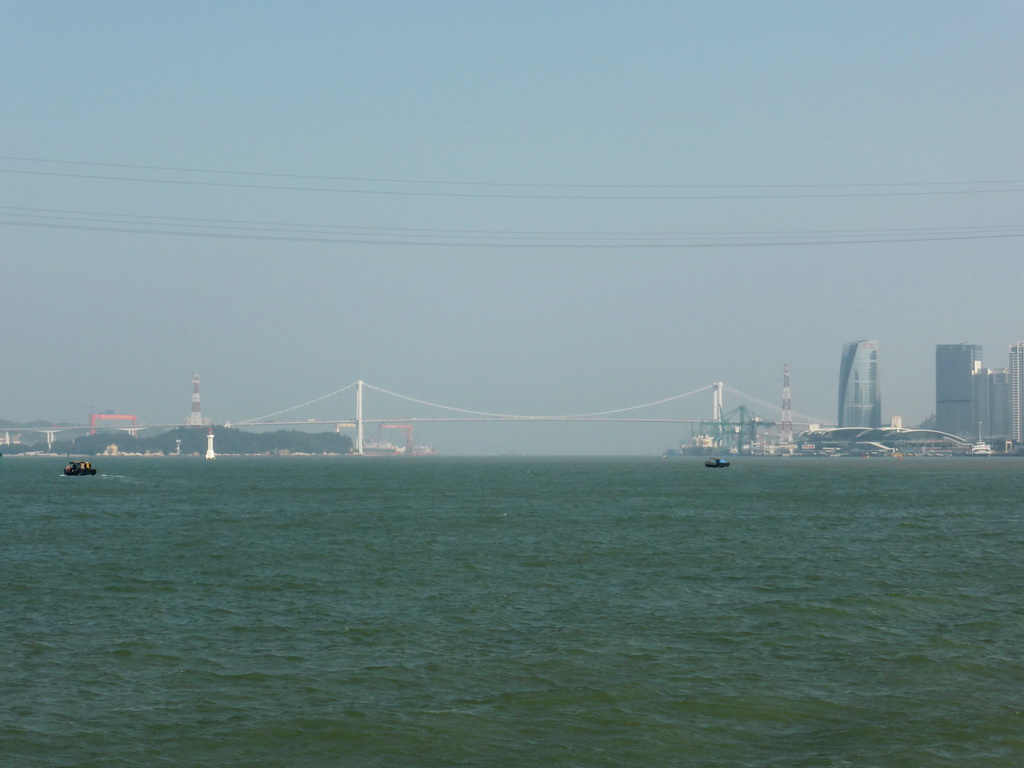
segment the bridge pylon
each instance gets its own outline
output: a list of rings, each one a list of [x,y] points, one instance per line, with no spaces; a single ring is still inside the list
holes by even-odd
[[[363,413],[362,407],[363,401],[363,381],[359,379],[356,383],[356,451],[357,455],[364,455],[364,436]]]

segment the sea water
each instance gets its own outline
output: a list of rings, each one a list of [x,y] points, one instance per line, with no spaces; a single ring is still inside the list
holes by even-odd
[[[1024,766],[1024,461],[1007,458],[808,459],[735,457],[729,469],[705,470],[702,459],[442,458],[112,458],[95,461],[97,477],[62,478],[63,458],[6,457],[0,467],[0,764],[14,766],[493,766]]]

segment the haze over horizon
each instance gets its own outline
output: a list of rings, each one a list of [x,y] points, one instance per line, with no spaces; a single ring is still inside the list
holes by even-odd
[[[591,413],[658,401],[719,381],[770,403],[781,403],[782,364],[790,365],[794,411],[832,421],[842,344],[867,337],[879,341],[883,417],[915,425],[934,412],[934,345],[964,342],[984,345],[986,367],[1005,367],[1009,344],[1024,339],[1020,307],[1024,108],[1023,6],[1011,3],[862,3],[312,2],[186,2],[10,5],[4,24],[0,176],[4,333],[0,419],[85,422],[92,411],[134,413],[147,423],[178,423],[189,414],[192,371],[202,373],[203,413],[221,422],[245,420],[308,402],[359,380],[432,403],[478,411],[532,415]],[[659,453],[689,433],[666,425],[438,425],[422,426],[417,438],[447,453]],[[349,393],[294,412],[295,418],[348,418],[355,409]],[[710,414],[710,393],[658,408],[657,413],[698,419]],[[428,416],[409,409],[380,417]]]

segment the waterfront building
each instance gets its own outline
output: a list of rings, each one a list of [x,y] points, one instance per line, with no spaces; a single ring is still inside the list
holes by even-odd
[[[861,340],[845,343],[841,360],[838,407],[838,427],[881,428],[881,407],[878,360],[878,343],[874,340]]]
[[[941,344],[936,346],[935,361],[936,413],[936,426],[938,430],[964,438],[979,437],[979,416],[975,396],[975,375],[981,370],[982,346],[973,344]]]
[[[1010,437],[1017,444],[1024,442],[1024,342],[1017,342],[1010,345],[1009,354],[1009,385]]]
[[[799,434],[796,440],[798,453],[817,455],[851,455],[858,456],[903,454],[926,455],[964,455],[972,453],[972,442],[947,433],[928,429],[894,427],[858,428],[854,427],[813,429]]]

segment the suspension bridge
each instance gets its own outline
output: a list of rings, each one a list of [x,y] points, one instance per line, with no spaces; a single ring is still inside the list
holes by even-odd
[[[726,392],[770,411],[782,413],[779,422],[753,417],[748,422],[761,428],[781,424],[784,430],[788,420],[789,426],[825,423],[824,420],[797,413],[789,413],[784,409],[719,382],[657,400],[605,411],[562,415],[529,415],[479,411],[432,402],[385,389],[360,380],[311,400],[265,415],[243,420],[218,423],[200,416],[198,405],[198,390],[194,395],[192,417],[180,423],[168,424],[137,424],[104,426],[106,430],[125,432],[134,436],[143,430],[170,429],[187,426],[242,428],[330,426],[335,430],[355,429],[354,449],[357,454],[363,454],[367,444],[365,431],[368,426],[409,425],[448,422],[549,422],[636,423],[694,425],[722,425],[727,417],[723,405],[723,396]],[[442,411],[445,415],[437,416],[367,417],[364,412],[364,395],[368,390],[418,406]],[[701,419],[658,416],[643,416],[640,412],[707,392],[712,394],[710,416]],[[351,416],[329,419],[307,419],[281,418],[340,395],[354,391],[354,411]],[[96,429],[95,419],[88,425],[65,425],[49,427],[19,427],[16,431],[46,434],[49,449],[56,434]]]
[[[722,382],[715,382],[691,391],[636,405],[604,411],[563,415],[528,415],[478,411],[440,404],[401,394],[361,381],[357,381],[343,388],[306,402],[267,415],[224,425],[230,427],[289,426],[316,424],[333,424],[336,429],[355,428],[354,450],[361,455],[366,444],[365,427],[369,425],[385,425],[400,422],[407,424],[442,422],[557,422],[695,424],[721,423],[725,416],[723,406],[723,392],[727,391],[739,397],[773,411],[779,411],[779,407],[727,386]],[[370,390],[414,404],[444,411],[447,415],[430,417],[378,418],[364,417],[364,390]],[[305,420],[301,421],[283,420],[279,417],[351,390],[355,390],[355,418],[342,421]],[[639,416],[634,413],[709,391],[712,392],[712,406],[710,418],[698,419],[656,416]],[[795,422],[799,424],[821,423],[822,420],[800,414],[796,415],[807,420]],[[762,426],[773,426],[775,422],[758,420]]]

